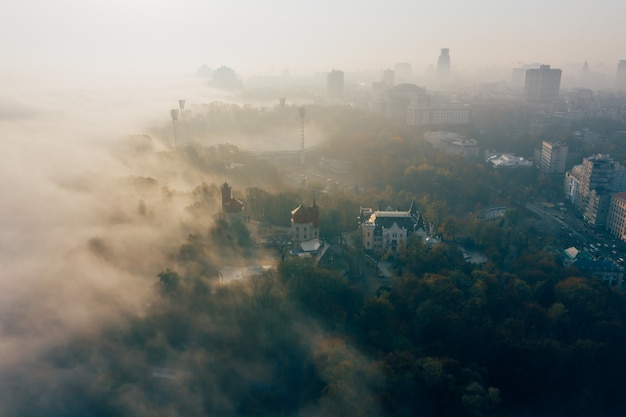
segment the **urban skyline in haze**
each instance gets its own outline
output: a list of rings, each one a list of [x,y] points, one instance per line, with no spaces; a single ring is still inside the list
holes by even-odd
[[[34,0],[22,1],[9,0],[0,19],[0,48],[3,52],[3,72],[98,73],[156,72],[189,70],[205,63],[214,68],[224,65],[234,68],[245,78],[257,75],[278,75],[287,70],[292,74],[305,74],[339,68],[347,72],[380,69],[402,61],[411,63],[416,74],[435,67],[440,48],[450,48],[452,70],[468,72],[497,68],[513,68],[523,64],[539,62],[562,68],[589,63],[590,70],[614,76],[619,60],[626,58],[626,38],[618,35],[623,31],[621,17],[626,11],[625,3],[609,0],[587,3],[525,1],[503,2],[490,1],[464,2],[456,0],[438,4],[425,4],[401,0],[389,3],[348,1],[333,3],[327,0],[302,4],[279,0],[262,2],[243,1],[233,4],[188,0],[176,2],[136,0],[128,2],[114,0],[106,3],[65,0],[52,3]]]

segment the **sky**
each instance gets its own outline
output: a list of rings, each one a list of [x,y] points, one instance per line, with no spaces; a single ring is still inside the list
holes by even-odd
[[[511,68],[521,63],[543,62],[556,66],[589,61],[591,69],[603,66],[614,72],[619,59],[626,59],[626,30],[623,26],[626,2],[615,0],[587,2],[525,0],[430,1],[400,0],[340,1],[320,0],[290,1],[282,0],[262,1],[242,0],[234,2],[197,0],[104,0],[4,0],[0,17],[0,52],[2,59],[2,72],[90,73],[95,74],[193,71],[202,64],[215,68],[226,64],[245,76],[278,74],[287,69],[293,74],[309,74],[334,68],[357,71],[391,67],[398,62],[411,62],[415,71],[435,64],[441,47],[450,48],[453,67],[464,71],[495,67]]]

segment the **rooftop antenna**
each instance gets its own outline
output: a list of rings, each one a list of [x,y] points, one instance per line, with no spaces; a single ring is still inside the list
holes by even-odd
[[[300,119],[301,123],[300,136],[300,161],[301,165],[304,165],[305,161],[304,154],[304,128],[305,112],[305,108],[305,106],[298,107],[298,112]]]
[[[170,112],[171,117],[173,125],[174,140],[173,145],[174,150],[176,151],[176,140],[177,142],[176,133],[176,121],[178,120],[179,110],[180,109],[171,109]]]

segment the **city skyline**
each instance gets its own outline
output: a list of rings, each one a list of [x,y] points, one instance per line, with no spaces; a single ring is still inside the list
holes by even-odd
[[[214,68],[224,65],[232,67],[244,77],[281,74],[286,70],[293,74],[306,74],[338,68],[348,72],[385,68],[400,62],[410,62],[416,74],[435,67],[440,48],[449,48],[453,56],[452,69],[459,71],[478,71],[490,68],[513,68],[525,63],[542,62],[557,68],[589,62],[592,72],[604,69],[607,76],[614,76],[619,60],[626,58],[626,39],[615,35],[622,30],[620,18],[626,11],[626,5],[610,0],[604,0],[590,4],[541,3],[534,1],[509,3],[486,1],[467,3],[458,1],[425,5],[401,0],[388,5],[347,1],[337,4],[325,1],[301,5],[279,0],[260,3],[245,1],[234,4],[213,3],[194,0],[175,2],[136,0],[125,3],[119,0],[103,3],[63,0],[52,4],[36,0],[20,2],[10,0],[0,20],[0,48],[4,56],[4,72],[82,73],[86,72],[113,73],[191,71],[204,63]]]

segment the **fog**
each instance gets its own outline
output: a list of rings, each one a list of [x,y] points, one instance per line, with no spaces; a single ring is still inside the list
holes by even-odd
[[[206,236],[221,209],[215,187],[228,179],[223,175],[210,176],[171,151],[173,135],[169,109],[176,107],[180,98],[187,99],[187,115],[202,114],[205,105],[229,106],[239,100],[235,94],[209,88],[202,78],[179,76],[145,78],[43,77],[35,78],[14,76],[0,97],[0,190],[3,196],[0,206],[0,362],[0,414],[7,415],[83,415],[98,410],[97,394],[106,391],[113,369],[123,369],[127,378],[145,378],[154,364],[142,350],[123,351],[124,344],[110,338],[128,328],[130,321],[155,313],[159,273],[176,267],[177,252],[190,235]],[[137,415],[177,415],[181,408],[200,414],[207,402],[221,415],[235,415],[250,385],[266,383],[276,364],[238,356],[217,346],[179,352],[157,337],[153,346],[165,349],[163,363],[201,380],[212,394],[210,400],[177,386],[154,388],[154,382],[126,384],[114,401],[104,401],[105,407],[117,407]],[[299,320],[274,324],[294,335],[287,339],[290,363],[302,363],[297,355],[325,358],[318,371],[322,378],[333,378],[333,360],[346,357],[370,377],[351,381],[356,396],[368,390],[368,381],[380,379],[358,352],[342,343],[329,345],[315,321],[285,306]],[[258,136],[229,130],[232,126],[203,138],[202,147],[230,142],[245,149],[287,149],[298,143],[299,123],[294,107],[287,107],[282,114],[287,128],[266,126]],[[224,297],[220,316],[185,318],[193,332],[244,339],[244,327],[230,311],[244,301]],[[205,244],[202,255],[213,265],[239,265],[244,261]],[[242,198],[247,186],[256,184],[254,178],[247,184],[235,185],[235,194]],[[155,403],[153,393],[174,395],[164,403]],[[220,386],[226,378],[241,381],[230,388]],[[203,198],[196,190],[205,183],[210,193]],[[343,402],[346,408],[352,407],[342,396],[325,400]],[[188,372],[210,365],[211,373]],[[320,410],[301,410],[301,415],[318,415]]]
[[[129,82],[79,80],[70,86],[42,80],[14,80],[0,97],[0,189],[2,193],[0,213],[0,313],[2,320],[0,343],[0,379],[12,378],[16,369],[33,369],[46,349],[68,340],[71,335],[97,333],[103,324],[115,322],[125,314],[141,314],[152,295],[156,273],[170,265],[167,258],[197,225],[183,208],[194,201],[186,194],[194,187],[211,179],[189,172],[184,175],[171,174],[184,170],[173,161],[155,158],[164,147],[158,138],[132,137],[128,134],[142,134],[151,124],[169,120],[168,108],[177,105],[176,98],[210,99],[206,90],[199,89],[195,79]],[[172,196],[164,196],[163,186],[175,192]]]

